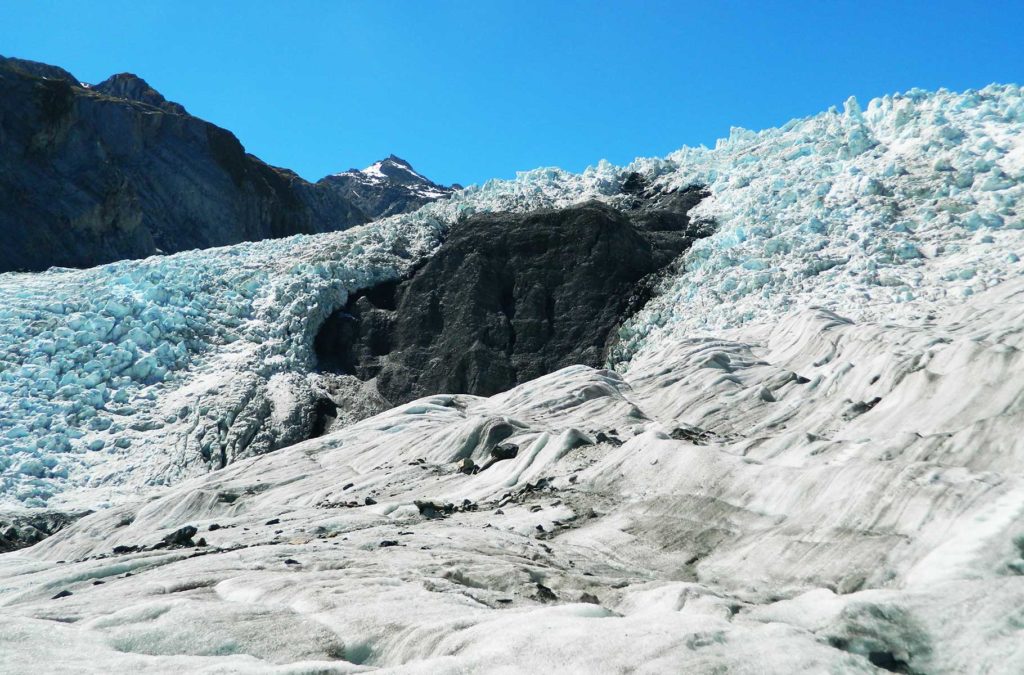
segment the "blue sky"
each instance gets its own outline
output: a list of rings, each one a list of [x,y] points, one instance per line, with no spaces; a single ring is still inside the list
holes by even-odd
[[[823,110],[853,94],[862,100],[912,87],[963,89],[994,82],[1024,82],[1024,1],[782,2],[535,1],[334,2],[196,1],[66,2],[23,0],[0,5],[0,54],[44,61],[65,67],[83,81],[97,82],[116,72],[135,72],[189,111],[233,131],[251,153],[312,180],[353,166],[362,167],[394,151],[436,181],[469,184],[543,165],[579,170],[604,158],[622,164],[637,156],[662,155],[683,145],[712,144],[734,125],[760,129]]]

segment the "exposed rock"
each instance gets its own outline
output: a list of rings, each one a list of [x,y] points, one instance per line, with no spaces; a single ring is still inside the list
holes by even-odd
[[[181,105],[168,101],[140,77],[124,72],[94,86],[83,85],[67,71],[45,64],[0,57],[0,204],[0,271],[39,271],[51,266],[86,267],[118,260],[261,239],[345,229],[390,214],[409,210],[452,193],[415,173],[405,162],[394,157],[377,164],[396,167],[369,175],[352,171],[311,184],[289,170],[271,167],[248,153],[232,133],[191,115]]]
[[[185,526],[168,535],[163,539],[162,544],[168,548],[193,547],[197,544],[192,539],[197,532],[197,528],[190,526]]]
[[[450,505],[446,505],[442,506],[430,501],[424,501],[416,500],[414,503],[421,515],[429,519],[442,518],[453,511]]]
[[[488,396],[571,364],[602,365],[617,326],[650,298],[654,276],[691,245],[714,230],[708,223],[691,223],[687,212],[707,193],[698,187],[671,194],[654,194],[625,212],[595,201],[563,209],[518,214],[500,213],[478,215],[456,225],[438,251],[405,281],[383,283],[351,298],[347,307],[328,318],[314,342],[322,370],[353,375],[363,381],[375,380],[377,391],[393,405],[434,393],[466,393]]]
[[[489,458],[479,469],[482,472],[497,462],[515,458],[518,454],[519,450],[518,446],[512,443],[502,443],[491,450]]]
[[[549,588],[538,582],[536,584],[536,598],[542,602],[556,602],[558,599],[557,595]]]
[[[184,115],[188,114],[184,107],[177,103],[166,100],[160,93],[155,90],[142,78],[132,73],[121,73],[112,76],[99,84],[89,87],[91,91],[98,92],[114,98],[127,99],[146,104],[174,114]]]
[[[491,458],[495,461],[500,461],[514,458],[518,455],[519,449],[517,445],[510,443],[504,443],[491,450]]]
[[[42,510],[38,511],[11,513],[0,515],[0,553],[26,548],[56,533],[92,511],[68,512]]]

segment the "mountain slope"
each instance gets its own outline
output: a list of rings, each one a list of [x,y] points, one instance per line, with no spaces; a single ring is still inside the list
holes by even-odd
[[[138,76],[120,73],[95,86],[85,86],[60,68],[0,57],[0,196],[0,271],[45,269],[51,266],[86,267],[117,260],[306,233],[339,230],[413,208],[452,192],[428,182],[430,189],[385,177],[378,180],[359,179],[343,184],[330,178],[311,185],[290,171],[269,166],[247,152],[230,132],[188,114],[181,105],[168,101]]]

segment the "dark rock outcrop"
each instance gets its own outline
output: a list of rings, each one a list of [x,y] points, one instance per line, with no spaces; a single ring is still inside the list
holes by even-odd
[[[601,367],[618,325],[646,302],[653,290],[652,278],[700,237],[711,234],[712,224],[691,222],[687,212],[707,194],[701,187],[675,192],[631,195],[622,210],[595,201],[563,209],[520,214],[496,213],[475,216],[455,225],[441,248],[405,281],[382,284],[352,298],[344,309],[329,317],[314,341],[321,369],[375,380],[378,391],[393,405],[434,393],[466,393],[489,396],[573,363]]]
[[[299,234],[338,230],[409,209],[449,194],[451,190],[402,175],[399,183],[387,175],[347,172],[344,179],[329,177],[314,184],[285,169],[270,166],[248,153],[232,133],[188,114],[182,105],[168,101],[138,76],[120,73],[95,86],[82,85],[68,72],[53,66],[0,56],[0,271],[38,271],[53,266],[86,267],[122,259]]]
[[[71,512],[49,511],[44,510],[0,515],[0,553],[16,550],[29,547],[63,529],[83,516],[87,515],[91,511]]]

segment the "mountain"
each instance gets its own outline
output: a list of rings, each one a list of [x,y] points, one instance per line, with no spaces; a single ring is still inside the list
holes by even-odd
[[[181,105],[169,101],[134,74],[118,74],[97,85],[84,85],[61,68],[0,56],[0,204],[0,271],[39,271],[52,266],[87,267],[112,261],[255,240],[339,230],[416,208],[453,192],[421,177],[404,162],[393,157],[373,166],[388,166],[387,172],[352,173],[309,183],[290,171],[270,166],[247,152],[232,133],[191,115]],[[409,174],[394,174],[391,166],[405,168]]]
[[[364,213],[370,213],[377,217],[384,217],[411,211],[431,201],[449,196],[458,186],[446,187],[436,184],[415,171],[409,163],[392,154],[387,158],[361,170],[353,169],[323,178],[318,184],[328,185]]]
[[[247,243],[97,267],[0,277],[0,498],[4,508],[0,565],[0,671],[215,670],[219,672],[482,672],[500,666],[509,672],[879,673],[1023,672],[1020,607],[1024,604],[1024,220],[1024,90],[1012,84],[962,92],[910,90],[755,132],[736,128],[716,145],[572,173],[546,167],[477,186],[360,229]]]

